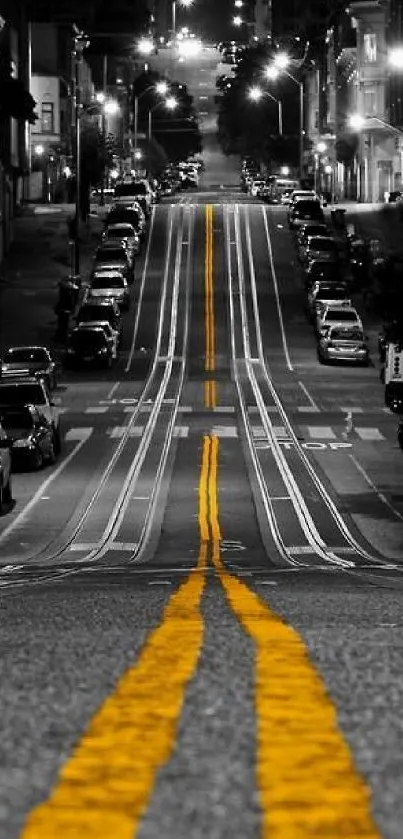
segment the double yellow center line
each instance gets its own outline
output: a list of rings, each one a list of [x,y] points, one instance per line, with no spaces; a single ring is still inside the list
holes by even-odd
[[[213,283],[213,206],[208,204],[205,209],[205,370],[210,373],[215,371],[216,367],[215,324],[214,292]],[[212,379],[205,380],[205,403],[206,407],[215,408],[217,403],[216,381]]]
[[[256,776],[262,814],[261,839],[310,839],[314,836],[330,839],[382,839],[371,817],[369,789],[356,768],[351,752],[338,726],[336,710],[299,634],[242,582],[227,572],[221,560],[217,473],[219,439],[207,434],[203,439],[199,488],[199,513],[200,547],[198,565],[167,603],[160,626],[151,632],[137,662],[124,674],[92,720],[62,772],[48,800],[33,810],[19,839],[134,839],[150,801],[159,769],[173,756],[178,726],[188,683],[195,673],[203,641],[204,619],[200,610],[209,552],[229,605],[255,646]],[[180,797],[179,787],[171,792]]]

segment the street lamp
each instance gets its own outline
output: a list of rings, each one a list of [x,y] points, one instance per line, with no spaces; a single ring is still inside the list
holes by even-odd
[[[178,0],[172,0],[172,35],[174,39],[176,32],[176,20],[177,4]],[[190,7],[195,0],[180,0],[181,5],[186,8]]]
[[[278,132],[281,137],[283,132],[282,107],[282,102],[267,91],[263,90],[260,87],[256,86],[249,89],[249,97],[252,101],[257,102],[264,96],[266,96],[272,100],[277,103],[278,111]]]
[[[149,108],[148,117],[148,139],[151,140],[152,138],[152,114],[157,107],[165,106],[169,110],[173,110],[177,107],[178,103],[175,97],[168,97],[167,99],[161,102],[156,103],[150,110]]]
[[[169,86],[167,81],[161,80],[161,81],[149,86],[143,91],[138,95],[134,95],[134,157],[136,160],[136,155],[138,139],[138,108],[140,99],[148,92],[151,90],[153,90],[160,95],[164,95],[168,92]]]
[[[396,47],[391,50],[388,57],[389,64],[394,67],[398,69],[403,69],[403,47]]]
[[[76,31],[74,38],[74,45],[72,53],[73,62],[73,76],[72,80],[73,102],[73,107],[75,130],[74,157],[76,176],[75,205],[74,248],[74,274],[78,279],[80,272],[79,230],[81,211],[81,163],[80,159],[81,153],[80,120],[82,106],[81,101],[81,90],[80,83],[82,75],[81,68],[84,50],[89,46],[90,41],[83,31]]]
[[[275,58],[274,64],[266,68],[266,77],[272,80],[276,80],[281,74],[285,75],[299,87],[299,166],[300,180],[302,180],[304,167],[303,158],[304,144],[303,140],[304,136],[304,92],[303,81],[299,80],[286,69],[290,60],[286,53],[279,53]]]
[[[236,15],[233,17],[233,21],[232,21],[234,26],[239,27],[243,24],[243,19],[240,15]]]
[[[142,55],[148,56],[153,52],[154,48],[154,44],[151,38],[141,38],[137,45],[138,52]]]

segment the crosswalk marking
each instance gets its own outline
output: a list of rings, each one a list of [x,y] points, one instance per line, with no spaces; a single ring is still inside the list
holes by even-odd
[[[320,440],[335,439],[336,435],[333,430],[330,426],[307,426],[307,430],[310,437]]]
[[[357,434],[362,440],[367,441],[373,441],[384,440],[386,439],[378,428],[374,428],[356,427],[355,425],[354,429]]]
[[[213,436],[223,438],[238,438],[238,429],[234,426],[213,426],[211,433]]]
[[[362,407],[356,406],[353,407],[349,406],[339,406],[339,408],[342,412],[359,413],[363,413],[364,409]]]
[[[142,437],[144,430],[144,426],[137,425],[129,428],[126,426],[116,426],[107,430],[107,435],[112,439],[120,439],[127,433],[129,437]],[[189,426],[175,426],[173,436],[179,438],[187,438],[189,434]]]
[[[84,411],[85,414],[103,414],[107,412],[108,410],[108,406],[91,406],[87,408]]]

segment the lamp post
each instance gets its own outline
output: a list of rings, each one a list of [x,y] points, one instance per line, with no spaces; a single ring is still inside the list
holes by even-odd
[[[280,53],[276,58],[274,65],[270,66],[266,69],[266,77],[275,81],[281,74],[285,75],[299,87],[299,168],[300,180],[303,180],[304,164],[303,158],[304,146],[303,140],[304,136],[304,90],[303,81],[299,80],[285,68],[289,61],[289,59],[286,54]]]
[[[153,107],[149,109],[148,114],[148,139],[151,140],[152,138],[152,114],[155,109],[159,107],[164,106],[170,110],[174,110],[177,106],[177,100],[173,97],[169,97],[169,98],[161,102],[156,103]]]
[[[176,34],[176,24],[177,4],[178,0],[172,0],[172,37],[174,38]],[[191,6],[194,0],[180,0],[181,5],[185,7]]]
[[[249,92],[249,97],[252,101],[257,102],[264,96],[266,96],[272,100],[277,103],[278,113],[278,132],[279,136],[282,136],[283,132],[282,105],[282,101],[273,96],[269,91],[265,91],[258,87],[252,87]]]
[[[159,95],[164,95],[168,92],[169,86],[167,82],[161,81],[154,85],[150,85],[143,91],[138,95],[134,95],[134,159],[136,159],[136,155],[138,142],[138,122],[139,102],[142,97],[149,91],[154,89]]]
[[[81,31],[76,31],[74,38],[74,45],[72,54],[73,74],[72,83],[74,120],[75,132],[74,155],[76,178],[75,205],[74,246],[74,275],[78,278],[80,274],[80,246],[79,231],[81,211],[81,163],[80,159],[81,153],[80,120],[82,106],[81,103],[81,69],[84,50],[88,47],[90,42],[87,36]]]

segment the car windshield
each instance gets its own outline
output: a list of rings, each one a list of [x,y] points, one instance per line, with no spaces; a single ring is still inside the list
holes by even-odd
[[[28,408],[21,408],[19,409],[8,409],[2,413],[2,423],[7,432],[8,431],[22,429],[32,429],[34,426],[34,416]]]
[[[141,183],[120,184],[115,187],[115,196],[120,197],[136,195],[147,195],[147,189],[145,184],[140,182]]]
[[[96,252],[96,261],[125,260],[125,254],[122,248],[118,247],[114,248],[109,247],[107,248],[98,248]]]
[[[123,224],[121,225],[117,225],[107,230],[107,237],[109,238],[126,237],[134,235],[134,230],[132,226],[128,224]]]
[[[109,320],[114,316],[113,310],[108,306],[86,305],[79,311],[78,316],[78,321]]]
[[[334,265],[328,265],[321,263],[320,264],[316,262],[312,264],[308,270],[311,277],[318,277],[330,280],[340,279],[340,276],[338,267]]]
[[[359,328],[345,328],[339,329],[333,328],[328,336],[333,340],[354,341],[354,342],[358,341],[363,342],[363,334]]]
[[[45,350],[40,348],[35,348],[31,349],[27,348],[11,348],[5,352],[3,359],[5,363],[17,363],[21,362],[25,363],[30,362],[42,362],[47,363],[49,359]]]
[[[336,321],[340,322],[345,321],[353,321],[357,320],[357,314],[350,309],[347,308],[343,310],[331,310],[327,312],[326,319],[328,321]]]
[[[15,382],[10,384],[0,383],[0,404],[5,405],[24,405],[28,404],[41,405],[47,404],[43,388],[38,384],[28,382],[20,383]]]
[[[294,209],[294,213],[295,215],[307,218],[311,217],[314,218],[322,218],[323,214],[320,206],[318,202],[312,201],[304,201],[300,200],[302,201],[298,201]]]
[[[95,290],[104,289],[124,289],[124,280],[120,277],[95,277],[92,281],[91,285],[92,289],[97,289]]]
[[[335,287],[331,289],[324,289],[317,292],[316,299],[317,301],[324,300],[343,299],[346,295],[346,289],[342,287]]]
[[[330,251],[337,252],[337,244],[332,240],[328,238],[327,239],[319,237],[312,237],[309,241],[309,249],[313,250],[322,251]]]
[[[130,223],[133,223],[134,226],[138,226],[140,222],[140,214],[137,209],[131,208],[117,208],[110,213],[109,217],[108,215],[107,223],[114,223],[114,219],[115,220],[119,219],[123,221],[125,220]]]
[[[71,336],[71,345],[76,348],[87,347],[93,347],[97,348],[105,344],[105,334],[100,330],[89,330],[84,329],[76,332],[73,332]]]

